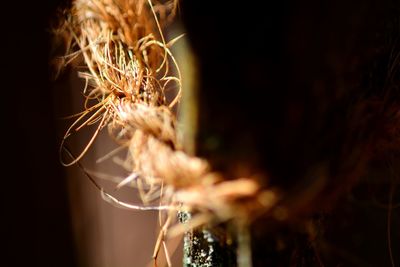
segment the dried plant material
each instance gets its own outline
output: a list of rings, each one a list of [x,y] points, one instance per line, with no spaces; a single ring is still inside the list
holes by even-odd
[[[67,130],[62,141],[60,152],[63,165],[70,166],[79,162],[94,142],[100,131],[107,128],[111,137],[122,147],[127,150],[127,157],[117,162],[130,173],[126,178],[118,179],[117,189],[127,185],[132,185],[137,188],[144,206],[121,202],[98,186],[104,200],[119,207],[137,210],[162,210],[167,212],[167,220],[161,225],[161,231],[155,248],[154,257],[158,254],[159,249],[163,246],[170,266],[170,261],[164,241],[169,227],[175,221],[176,211],[183,208],[196,211],[196,215],[187,226],[175,228],[174,235],[189,227],[196,227],[211,221],[241,220],[246,221],[254,210],[267,210],[277,202],[278,197],[274,192],[264,193],[254,177],[235,180],[229,180],[212,171],[207,161],[185,153],[177,126],[177,118],[174,111],[181,98],[182,92],[180,70],[170,48],[181,36],[168,41],[163,34],[163,30],[173,18],[177,5],[177,1],[168,1],[161,3],[144,0],[75,0],[60,29],[56,31],[66,43],[66,54],[58,61],[64,64],[71,64],[80,57],[85,69],[79,71],[79,76],[86,81],[83,93],[85,97],[84,111],[73,116],[75,120]],[[65,161],[63,154],[66,140],[72,135],[89,125],[96,125],[96,130],[83,150],[77,157],[68,152],[70,161]],[[166,94],[173,87],[177,88],[173,96]],[[111,157],[115,151],[98,160],[99,162]],[[149,205],[157,199],[161,200],[159,206]]]
[[[173,198],[180,203],[194,205],[193,198],[199,207],[210,205],[203,194],[229,203],[239,198],[255,196],[260,189],[255,180],[247,179],[223,182],[220,174],[212,173],[206,160],[189,156],[183,151],[178,136],[176,115],[173,110],[178,103],[182,93],[181,86],[181,78],[179,68],[170,50],[171,46],[180,36],[168,42],[164,38],[162,29],[169,23],[175,13],[177,1],[168,1],[162,4],[143,1],[76,0],[62,29],[72,36],[72,41],[68,43],[68,54],[63,58],[82,57],[87,70],[79,72],[80,77],[87,81],[83,91],[86,98],[84,111],[76,115],[78,117],[66,132],[62,145],[69,136],[86,126],[97,124],[97,130],[81,154],[69,162],[63,162],[67,166],[77,163],[81,159],[94,141],[99,131],[107,127],[111,136],[122,146],[128,148],[128,157],[123,165],[132,173],[118,184],[117,189],[136,180],[142,187],[151,188],[165,186],[165,188],[172,187]],[[171,101],[167,101],[166,92],[170,83],[174,83],[179,87]],[[194,194],[199,193],[197,198],[183,196]],[[68,40],[67,35],[63,32],[63,39]],[[97,103],[90,105],[93,101]]]
[[[64,57],[69,58],[81,54],[83,58],[88,71],[80,73],[80,77],[86,79],[86,85],[84,91],[86,97],[85,110],[71,126],[64,136],[64,140],[70,136],[71,132],[78,131],[83,127],[101,121],[93,138],[75,161],[64,163],[64,165],[72,165],[83,156],[100,130],[107,124],[112,131],[132,127],[150,131],[164,129],[160,136],[176,143],[174,134],[175,116],[171,114],[163,115],[169,108],[173,108],[179,100],[181,95],[179,69],[175,63],[169,50],[169,44],[165,43],[157,16],[150,2],[146,1],[75,1],[66,24],[62,24],[74,41],[74,45],[67,45],[69,54]],[[178,89],[175,97],[167,103],[165,91],[171,82],[177,83]],[[147,123],[142,116],[147,116],[146,107],[162,107],[154,109],[151,113],[154,119]],[[175,64],[175,70],[179,77],[170,76],[171,62]],[[89,106],[90,100],[98,100],[96,104]],[[164,12],[168,5],[157,8]],[[141,109],[133,113],[129,109]],[[78,51],[69,51],[73,46]],[[159,121],[167,125],[157,125]],[[168,18],[159,17],[164,21]],[[163,40],[157,40],[157,35]]]

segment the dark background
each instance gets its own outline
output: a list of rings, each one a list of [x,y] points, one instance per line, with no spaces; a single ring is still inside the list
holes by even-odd
[[[299,1],[294,0],[237,2],[216,1],[211,4],[200,1],[182,0],[183,19],[198,65],[199,107],[199,130],[196,142],[198,154],[210,160],[213,168],[224,173],[224,177],[246,177],[258,172],[265,174],[260,180],[269,187],[277,186],[285,193],[281,205],[287,205],[291,216],[286,222],[272,222],[271,218],[260,218],[252,227],[253,258],[254,266],[377,266],[391,266],[388,242],[390,236],[395,267],[400,264],[399,199],[400,150],[398,125],[400,125],[399,106],[400,2],[396,0],[319,1],[315,0]],[[397,206],[391,210],[391,234],[387,233],[390,200]],[[310,193],[318,182],[324,184],[317,195]],[[314,233],[310,234],[307,223],[315,225]]]
[[[2,169],[1,174],[2,186],[1,193],[1,251],[0,266],[76,266],[71,232],[64,173],[58,161],[57,144],[53,110],[53,98],[48,76],[48,60],[50,47],[47,29],[50,16],[61,1],[6,1],[1,4],[1,23],[2,27],[1,42],[1,111]]]

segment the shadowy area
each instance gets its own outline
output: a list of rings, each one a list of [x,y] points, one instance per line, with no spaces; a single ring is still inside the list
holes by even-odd
[[[5,266],[76,266],[71,230],[64,173],[58,161],[58,142],[56,138],[55,123],[52,111],[53,107],[53,99],[48,72],[48,59],[50,47],[48,32],[48,21],[61,1],[7,1],[2,4],[1,65],[1,124],[2,155],[1,194],[1,239],[2,243],[0,265]]]
[[[270,217],[258,219],[253,226],[253,260],[255,266],[391,266],[389,255],[388,236],[391,240],[395,264],[399,264],[397,253],[399,249],[399,208],[392,208],[392,233],[387,233],[389,199],[385,198],[379,209],[368,201],[375,195],[389,194],[391,188],[399,183],[399,170],[388,172],[388,164],[399,165],[399,102],[400,2],[396,0],[375,1],[293,1],[234,3],[216,2],[209,5],[199,1],[183,0],[181,8],[189,39],[197,59],[199,76],[199,131],[197,137],[197,150],[199,155],[210,160],[213,168],[232,178],[262,173],[261,180],[266,187],[278,187],[283,193],[281,204],[290,216],[283,222]],[[398,191],[393,190],[393,203],[398,203]],[[353,196],[355,191],[364,196],[361,200]],[[358,184],[354,192],[349,189]],[[371,184],[372,175],[375,181]]]

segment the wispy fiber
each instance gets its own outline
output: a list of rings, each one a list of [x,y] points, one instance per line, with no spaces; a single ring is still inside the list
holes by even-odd
[[[65,20],[56,32],[65,42],[66,54],[58,60],[64,65],[70,64],[80,57],[85,69],[79,72],[79,76],[86,81],[83,91],[85,98],[84,111],[74,116],[75,120],[66,132],[62,141],[60,152],[63,165],[70,166],[79,162],[94,142],[100,130],[107,128],[112,138],[121,146],[128,149],[127,157],[122,164],[131,174],[116,187],[130,184],[137,188],[144,204],[159,197],[160,203],[158,210],[164,210],[168,207],[167,219],[162,223],[162,229],[156,246],[155,257],[160,248],[168,229],[176,217],[175,212],[179,209],[197,211],[188,226],[195,227],[213,220],[222,221],[233,219],[245,221],[250,213],[270,208],[278,200],[274,191],[261,191],[256,178],[245,178],[228,181],[219,174],[212,172],[206,160],[191,156],[185,153],[177,126],[176,107],[179,103],[182,94],[180,69],[170,49],[181,36],[171,40],[166,40],[163,34],[164,28],[172,21],[177,9],[177,1],[167,1],[163,3],[140,0],[74,0],[71,10],[64,12]],[[88,125],[97,125],[97,129],[83,151],[75,156],[63,157],[64,147],[68,138]],[[146,205],[140,206],[123,203],[101,190],[104,199],[116,205],[138,210],[147,210]],[[177,225],[171,232],[175,234],[182,233],[187,228]],[[177,88],[173,96],[167,95],[170,88]]]

